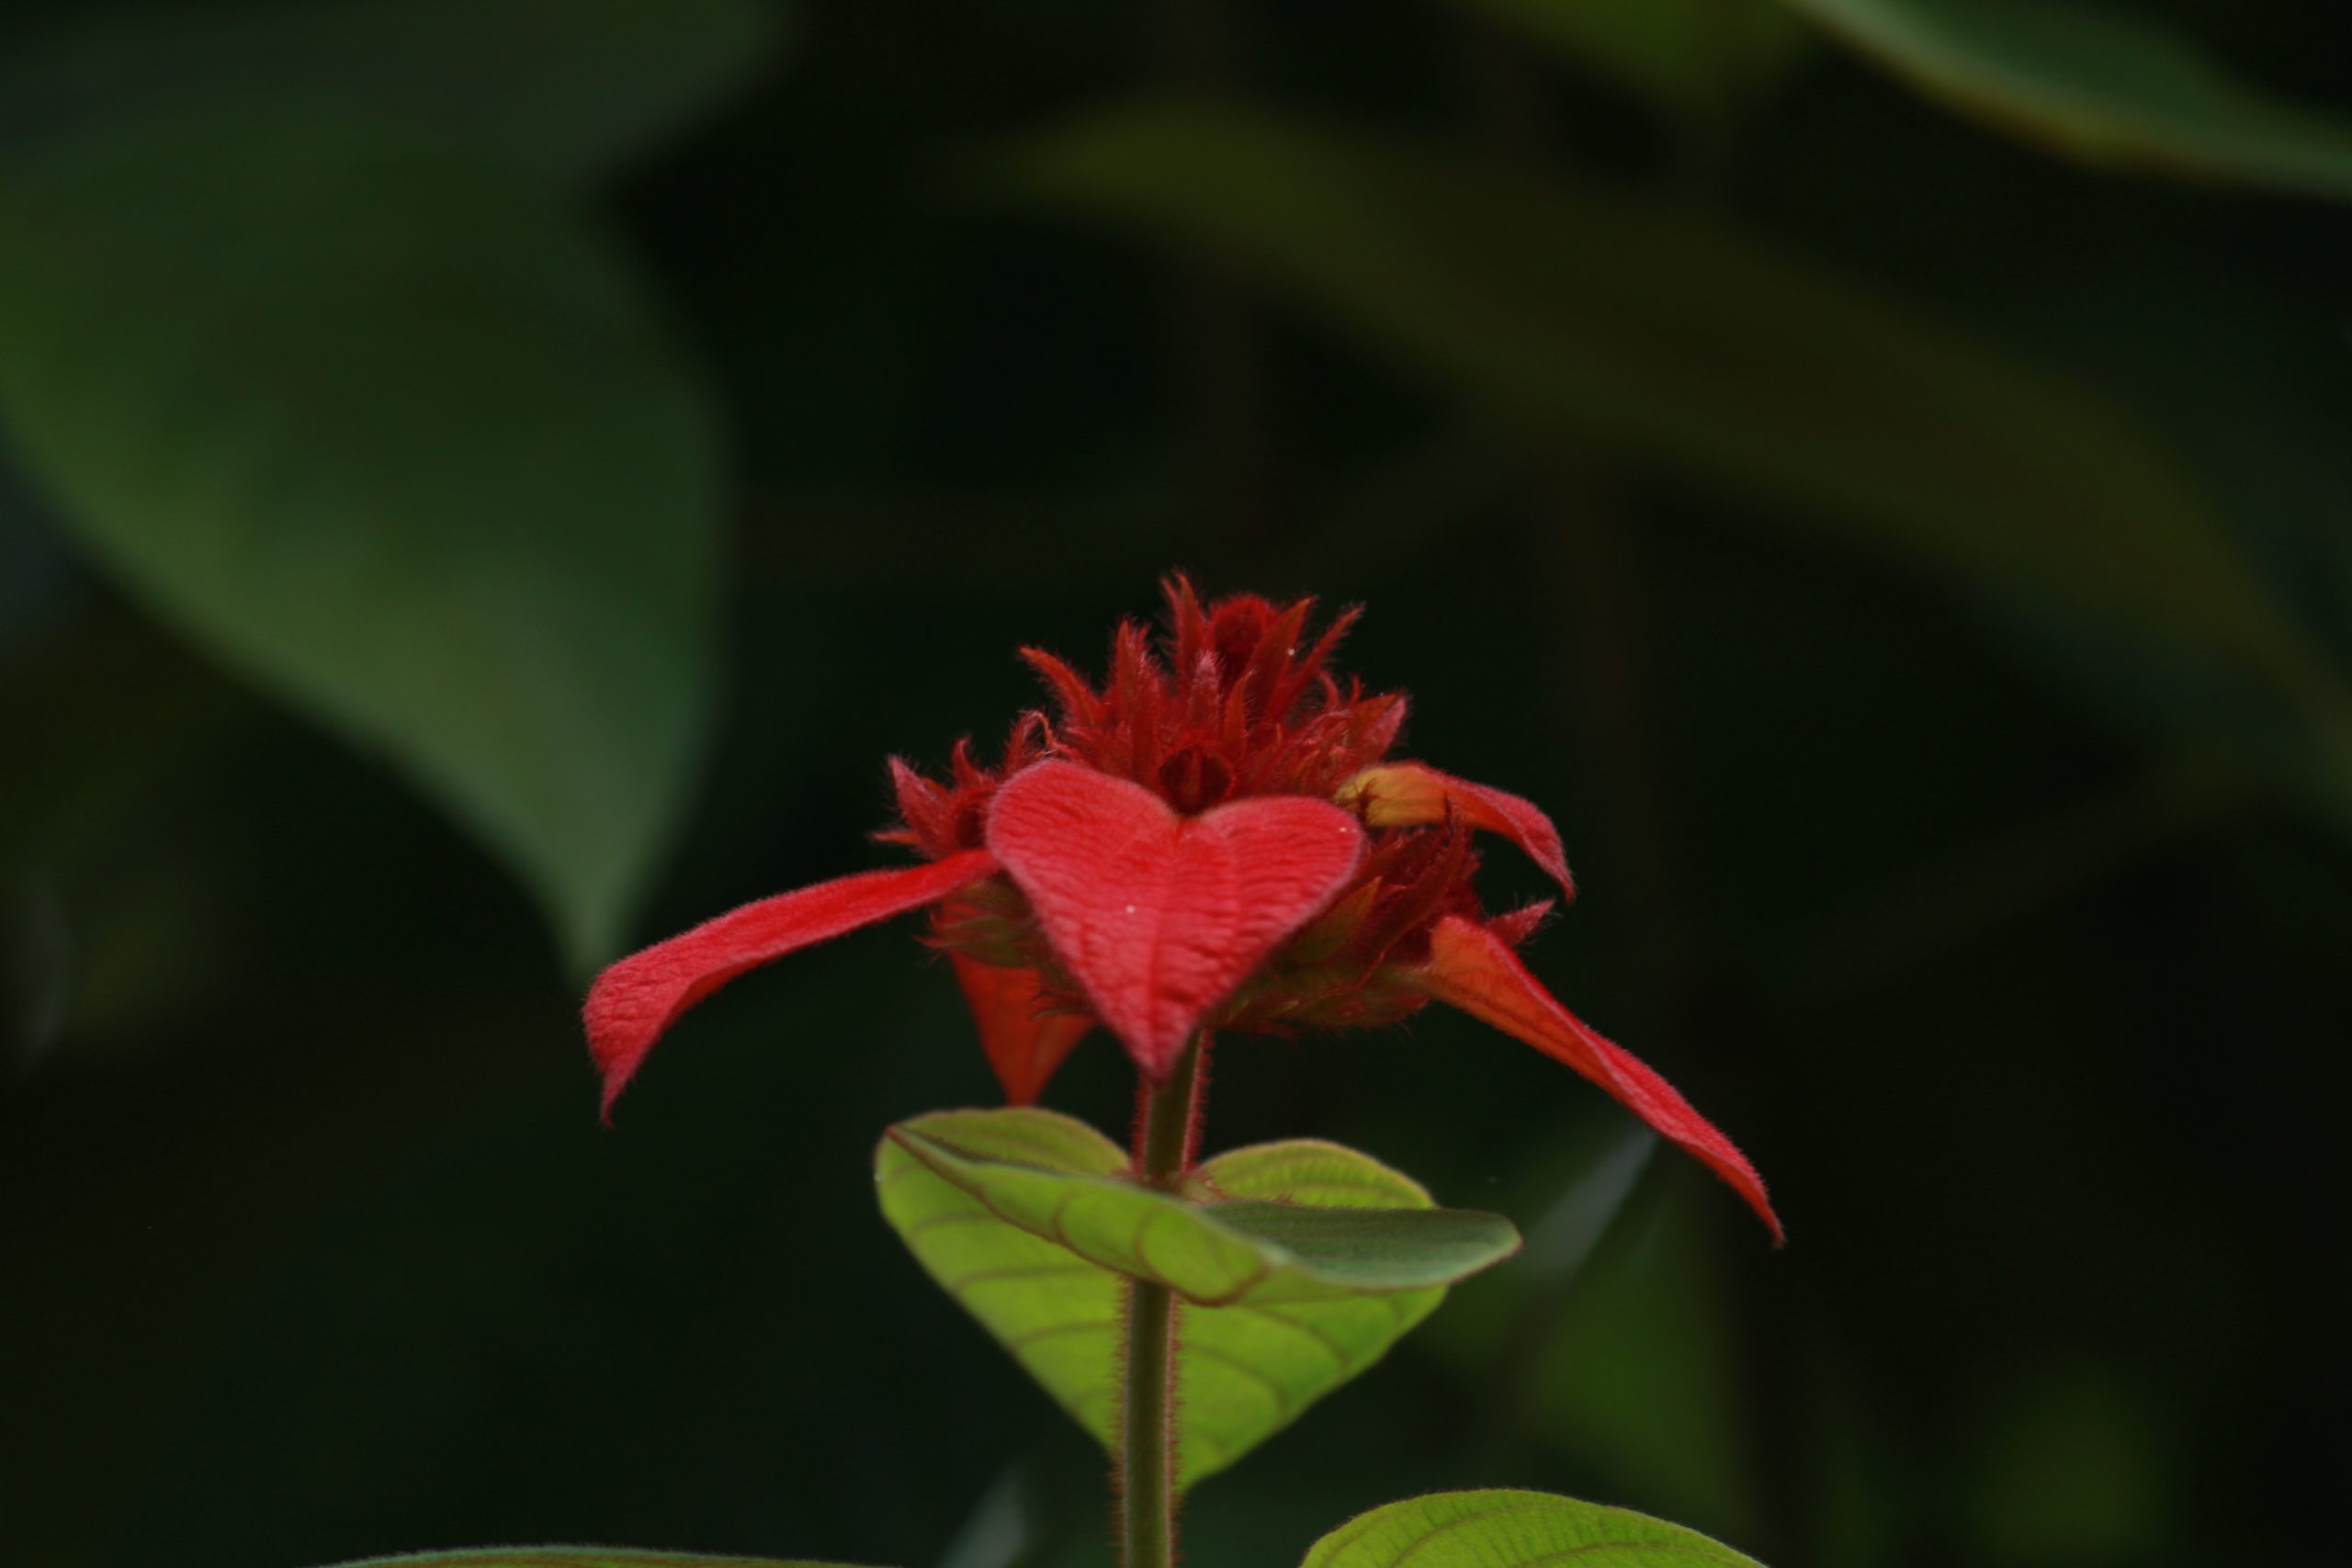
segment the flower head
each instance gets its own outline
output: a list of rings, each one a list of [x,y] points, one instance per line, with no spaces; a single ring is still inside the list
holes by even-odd
[[[890,761],[900,821],[878,837],[916,852],[922,863],[848,876],[751,904],[616,963],[597,980],[585,1007],[590,1048],[604,1076],[606,1111],[659,1037],[684,1010],[745,970],[861,926],[928,907],[933,943],[948,953],[1000,1081],[1015,1103],[1033,1101],[1067,1053],[1099,1021],[1117,1038],[1147,1080],[1162,1081],[1196,1032],[1269,1033],[1392,1022],[1437,999],[1474,1015],[1576,1068],[1724,1179],[1781,1234],[1760,1179],[1740,1152],[1653,1071],[1569,1014],[1521,964],[1515,953],[1552,907],[1549,901],[1490,917],[1473,888],[1478,832],[1506,837],[1574,896],[1556,831],[1527,800],[1390,757],[1407,712],[1404,696],[1340,681],[1329,662],[1355,612],[1312,634],[1313,600],[1280,605],[1246,594],[1204,605],[1181,576],[1167,585],[1171,625],[1159,640],[1131,621],[1117,630],[1109,678],[1096,687],[1049,653],[1023,650],[1052,694],[1053,709],[1022,714],[993,768],[959,742],[943,781]]]

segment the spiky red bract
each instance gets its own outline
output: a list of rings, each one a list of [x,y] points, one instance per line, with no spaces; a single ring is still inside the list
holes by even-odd
[[[1247,594],[1204,604],[1181,576],[1167,581],[1168,632],[1159,639],[1133,622],[1116,631],[1110,673],[1099,689],[1060,660],[1035,649],[1023,653],[1054,696],[1054,713],[1024,713],[1014,726],[1000,766],[985,768],[959,743],[947,778],[935,783],[894,760],[892,767],[902,823],[883,837],[935,856],[980,845],[989,804],[1004,783],[1047,757],[1134,782],[1188,816],[1239,797],[1302,795],[1328,801],[1341,784],[1386,755],[1406,714],[1401,694],[1370,694],[1333,677],[1328,664],[1354,613],[1309,636],[1313,601],[1279,604]],[[1421,1004],[1417,993],[1373,985],[1371,964],[1384,953],[1396,921],[1386,918],[1347,941],[1329,940],[1311,972],[1279,954],[1209,1021],[1250,1032],[1283,1032],[1295,1025],[1390,1021]],[[987,964],[1035,970],[1048,1006],[1075,1012],[1089,1007],[1087,992],[1055,952],[1019,890],[992,883],[933,916],[933,943]],[[1444,857],[1418,852],[1380,858],[1413,868],[1413,886],[1368,888],[1351,909],[1377,904],[1384,916],[1445,894],[1433,869]],[[1450,861],[1456,881],[1476,863],[1463,854]]]
[[[1572,900],[1576,891],[1557,830],[1544,812],[1521,796],[1460,778],[1414,761],[1374,765],[1348,780],[1336,794],[1338,804],[1358,810],[1368,827],[1380,829],[1441,825],[1451,814],[1474,828],[1505,836],[1560,885],[1565,898]]]
[[[1193,1032],[1253,974],[1275,948],[1318,915],[1352,880],[1364,852],[1363,836],[1352,816],[1326,801],[1297,795],[1253,795],[1187,818],[1137,784],[1067,761],[1035,763],[999,787],[986,826],[987,845],[1027,899],[1054,953],[1148,1079],[1164,1081]]]
[[[593,987],[582,1011],[593,1058],[604,1077],[603,1109],[605,1115],[649,1051],[679,1015],[736,976],[786,954],[873,923],[927,906],[997,872],[996,862],[983,850],[972,850],[927,864],[854,874],[742,906],[607,967]]]
[[[1092,1017],[1057,1010],[1041,977],[1035,970],[985,964],[958,952],[950,952],[954,970],[981,1039],[983,1049],[1011,1105],[1033,1105],[1061,1062],[1094,1025]]]
[[[1482,924],[1454,915],[1439,920],[1431,933],[1430,956],[1421,976],[1427,993],[1553,1056],[1604,1089],[1659,1134],[1706,1164],[1744,1198],[1770,1228],[1777,1245],[1786,1238],[1760,1178],[1742,1153],[1652,1069],[1571,1014],[1530,974],[1500,937]]]
[[[1124,622],[1114,637],[1111,677],[1098,692],[1055,656],[1032,649],[1023,652],[1054,694],[1059,712],[1046,723],[1045,745],[1053,755],[1143,784],[1181,812],[1196,813],[1232,798],[1263,795],[1305,795],[1329,801],[1345,780],[1382,758],[1394,744],[1406,715],[1402,694],[1366,694],[1355,681],[1342,686],[1327,665],[1359,612],[1346,611],[1310,642],[1306,637],[1316,602],[1305,598],[1283,607],[1254,595],[1239,595],[1203,607],[1187,581],[1178,576],[1166,584],[1172,626],[1158,652],[1145,627]]]

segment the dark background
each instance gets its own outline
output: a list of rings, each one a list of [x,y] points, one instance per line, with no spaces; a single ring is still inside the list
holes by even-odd
[[[707,752],[687,755],[622,941],[648,941],[750,897],[882,863],[886,754],[937,768],[958,734],[991,746],[1034,691],[1012,655],[1033,642],[1094,667],[1118,615],[1155,613],[1157,577],[1369,605],[1347,665],[1415,698],[1408,753],[1536,798],[1560,823],[1584,896],[1532,952],[1564,998],[1663,1070],[1756,1159],[1792,1232],[1778,1254],[1736,1201],[1554,1064],[1453,1015],[1376,1035],[1230,1044],[1219,1057],[1211,1143],[1303,1133],[1345,1139],[1528,1231],[1528,1256],[1460,1289],[1428,1327],[1191,1503],[1193,1562],[1282,1564],[1355,1510],[1442,1486],[1525,1484],[1658,1511],[1781,1565],[2312,1563],[2332,1557],[2347,1467],[2341,1138],[2352,1001],[2352,731],[2335,676],[2352,652],[2352,328],[2344,211],[2321,200],[2086,166],[1950,112],[1802,34],[1667,93],[1470,6],[873,2],[809,6],[775,25],[567,196],[626,249],[718,434]],[[994,1093],[946,975],[898,927],[793,960],[697,1011],[603,1131],[574,1019],[587,959],[383,739],[212,629],[86,528],[83,491],[29,412],[45,382],[11,358],[65,308],[1,262],[0,838],[10,1012],[0,1064],[0,1561],[17,1568],[276,1568],[471,1541],[581,1540],[953,1568],[1106,1561],[1102,1458],[920,1274],[873,1211],[869,1149],[889,1121]],[[1736,405],[1662,401],[1639,436],[1598,412],[1420,344],[1480,310],[1545,357],[1585,276],[1540,214],[1396,208],[1469,278],[1401,333],[1316,270],[1006,194],[987,150],[1168,88],[1320,117],[1693,224],[1623,355]],[[48,74],[37,48],[116,14],[51,4],[0,23],[0,134],[254,104],[262,75],[197,92],[220,61],[314,87],[295,146],[325,143],[349,59],[249,46],[293,14],[185,6],[157,68]],[[1934,344],[1816,398],[1804,304],[1755,294],[1796,347],[1752,354],[1708,324],[1745,276],[1715,227],[1934,327]],[[2307,0],[2140,6],[2265,85],[2346,109],[2352,28]],[[2138,452],[2302,652],[2277,660],[2198,630],[2204,567],[2145,595],[2154,511],[2109,476]],[[1097,1036],[1048,1099],[1115,1131],[1130,1078]],[[2111,434],[2023,403],[1976,354],[2115,415]],[[1307,250],[1340,277],[1395,257],[1309,215]],[[428,642],[441,627],[391,582],[347,615]],[[93,395],[110,463],[164,462],[145,427]],[[125,337],[67,321],[68,365],[138,355]],[[425,92],[480,66],[456,40],[409,63]],[[234,354],[195,372],[196,399],[237,396]],[[1772,438],[1743,457],[1708,433],[1752,415]],[[1770,458],[1785,441],[1829,455],[1792,483]],[[446,444],[531,414],[486,400]],[[1498,851],[1493,901],[1540,880]],[[540,69],[526,53],[485,70],[493,95]],[[161,306],[136,343],[204,324]]]

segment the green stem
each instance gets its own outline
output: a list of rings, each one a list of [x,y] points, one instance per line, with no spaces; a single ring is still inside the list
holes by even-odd
[[[1172,1568],[1175,1562],[1174,1399],[1177,1304],[1166,1286],[1129,1280],[1120,1471],[1120,1530],[1124,1568]],[[1203,1043],[1197,1035],[1186,1047],[1167,1084],[1143,1091],[1136,1129],[1134,1175],[1146,1185],[1175,1188],[1190,1166]]]

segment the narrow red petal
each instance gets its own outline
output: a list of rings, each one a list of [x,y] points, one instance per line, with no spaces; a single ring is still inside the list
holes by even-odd
[[[1039,976],[1032,969],[989,965],[951,951],[950,956],[958,981],[972,1013],[987,1056],[1011,1105],[1034,1105],[1063,1059],[1095,1023],[1090,1016],[1046,1011]]]
[[[1421,978],[1430,994],[1558,1059],[1610,1092],[1663,1136],[1687,1150],[1737,1190],[1770,1228],[1777,1245],[1786,1238],[1760,1178],[1741,1152],[1652,1069],[1576,1018],[1529,973],[1501,939],[1475,921],[1449,915],[1432,931],[1431,956]]]
[[[1055,953],[1148,1078],[1163,1079],[1203,1018],[1234,992],[1280,943],[1320,913],[1348,885],[1363,853],[1363,835],[1352,816],[1328,802],[1304,795],[1252,795],[1185,818],[1140,784],[1069,762],[1049,760],[1023,771],[1001,787],[990,809],[986,842],[1029,900]]]
[[[619,961],[598,976],[582,1010],[592,1056],[604,1077],[603,1108],[608,1120],[613,1103],[652,1046],[679,1015],[733,978],[758,965],[861,927],[931,904],[997,871],[993,857],[977,849],[933,863],[850,875],[749,904]]]
[[[1515,949],[1523,944],[1550,915],[1555,907],[1553,899],[1543,899],[1489,918],[1486,922],[1487,930],[1507,946]]]
[[[1558,833],[1546,815],[1530,800],[1451,775],[1420,763],[1382,764],[1357,773],[1340,788],[1338,804],[1362,812],[1366,822],[1374,828],[1397,828],[1432,825],[1443,820],[1449,807],[1472,827],[1506,836],[1559,884],[1567,898],[1574,899],[1574,886]]]

